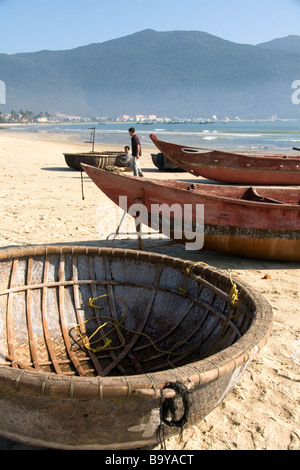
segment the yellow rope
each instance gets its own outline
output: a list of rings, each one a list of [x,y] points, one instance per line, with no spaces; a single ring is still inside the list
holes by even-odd
[[[196,263],[192,263],[188,268],[186,268],[185,272],[184,283],[184,287],[178,286],[178,290],[183,294],[184,297],[187,293],[187,289],[186,286],[187,282],[187,278],[192,268],[197,265],[201,264],[205,266],[207,266],[209,265],[203,262],[194,262]]]
[[[182,288],[179,284],[178,289],[183,295],[184,297],[187,293],[187,289],[186,286],[187,282],[187,278],[192,268],[197,265],[201,264],[205,266],[209,266],[206,263],[202,262],[196,262],[194,263],[193,263],[185,270],[184,285]],[[234,306],[236,301],[238,301],[238,290],[236,284],[233,282],[232,277],[232,273],[228,270],[230,279],[232,286],[229,292],[229,295],[231,299],[230,304],[232,307]],[[237,276],[236,272],[234,274]]]
[[[123,324],[128,312],[128,306],[126,302],[123,298],[109,294],[105,294],[98,297],[92,298],[89,299],[89,306],[99,309],[104,308],[94,304],[94,301],[101,298],[110,296],[120,299],[126,306],[126,311],[120,322],[108,316],[99,316],[93,317],[75,326],[74,328],[80,337],[84,347],[94,353],[96,353],[105,350],[112,350],[122,348],[126,342],[124,337],[120,331],[120,327],[126,331],[134,334],[146,337],[152,345],[156,351],[164,354],[168,354],[167,361],[171,367],[176,367],[169,361],[171,355],[181,355],[183,352],[177,353],[172,351],[180,344],[187,344],[191,345],[189,349],[184,352],[185,353],[192,349],[192,345],[192,344],[184,340],[178,342],[174,344],[169,352],[158,348],[150,336],[145,333],[126,328]],[[106,319],[107,321],[101,325],[86,339],[85,339],[80,330],[81,326],[95,319],[100,320]],[[102,336],[101,340],[107,339],[104,346],[92,347],[92,345],[100,341],[91,342],[91,340],[106,324],[110,324],[114,327]],[[108,336],[114,331],[116,331],[121,339],[121,344],[117,346],[112,346],[112,340]]]
[[[154,348],[157,351],[164,354],[168,354],[167,361],[171,367],[175,367],[171,363],[169,359],[171,355],[179,355],[183,353],[174,353],[173,351],[179,344],[186,344],[191,345],[191,348],[183,352],[189,352],[192,347],[191,343],[183,340],[178,342],[168,352],[157,347],[155,343],[150,336],[145,333],[126,328],[123,324],[128,312],[128,306],[125,300],[122,298],[112,294],[105,294],[88,300],[89,301],[88,306],[98,309],[102,309],[103,307],[95,305],[96,300],[106,297],[113,297],[119,299],[125,304],[126,308],[125,314],[120,321],[118,321],[109,316],[96,316],[76,325],[74,328],[80,337],[84,347],[94,353],[106,350],[114,350],[122,348],[126,342],[124,337],[120,330],[120,328],[128,332],[147,338]],[[81,333],[80,328],[92,320],[108,320],[102,324],[87,338]],[[185,296],[187,293],[186,283],[187,285],[187,278],[192,268],[200,263],[205,266],[209,266],[203,262],[195,262],[185,269],[184,287],[178,286],[178,290]],[[229,295],[231,299],[230,304],[233,307],[238,299],[238,290],[236,285],[232,279],[232,273],[229,272],[230,279],[232,286],[229,292]],[[111,325],[113,327],[99,339],[95,341],[91,341],[98,332],[107,325]],[[114,330],[118,335],[121,341],[121,344],[117,346],[112,346],[112,339],[108,337]],[[105,344],[103,346],[93,347],[97,342],[98,344],[100,340],[105,340]]]
[[[232,278],[232,274],[229,270],[229,275],[232,286],[229,292],[229,296],[231,297],[231,301],[230,304],[232,307],[234,306],[236,301],[238,301],[238,290],[236,285],[233,281]],[[236,276],[238,275],[236,274],[235,274]]]
[[[94,353],[102,351],[108,349],[118,349],[124,346],[125,340],[123,336],[118,329],[124,321],[128,311],[128,305],[121,297],[113,296],[124,302],[126,307],[126,311],[123,317],[120,322],[108,316],[99,316],[93,317],[73,327],[80,337],[85,348],[89,350]],[[80,327],[89,322],[96,319],[102,320],[104,319],[108,320],[103,324],[98,327],[91,336],[86,339],[84,337],[81,333]],[[106,339],[104,346],[98,346],[97,348],[93,348],[92,345],[99,342],[100,340],[95,341],[91,343],[91,340],[97,333],[108,324],[110,324],[114,327],[108,331],[101,339]],[[121,338],[121,344],[115,347],[111,346],[112,340],[108,336],[113,330],[118,330],[119,334]],[[104,297],[110,296],[109,294],[105,294],[94,298],[90,298],[88,305],[94,308],[102,309],[102,307],[95,305],[94,301]]]

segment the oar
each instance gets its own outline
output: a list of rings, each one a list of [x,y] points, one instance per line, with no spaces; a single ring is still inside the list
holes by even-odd
[[[300,148],[294,147],[293,146],[293,150],[295,150],[300,151]]]

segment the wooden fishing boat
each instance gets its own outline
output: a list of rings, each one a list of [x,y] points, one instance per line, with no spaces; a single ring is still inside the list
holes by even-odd
[[[60,449],[88,449],[118,450],[157,444],[157,431],[164,429],[165,437],[180,432],[179,426],[196,424],[222,402],[225,397],[240,379],[252,359],[266,343],[273,323],[271,308],[261,295],[244,283],[219,270],[187,261],[151,253],[94,247],[53,245],[0,249],[0,436],[27,444]],[[168,416],[166,410],[170,404],[178,407],[178,415]]]
[[[126,210],[130,213],[131,209],[135,209],[137,203],[141,204],[142,223],[158,230],[177,242],[188,244],[192,242],[192,249],[195,244],[192,240],[200,237],[203,232],[203,249],[247,257],[279,260],[300,261],[300,188],[296,189],[287,187],[281,188],[259,187],[261,188],[218,185],[195,184],[170,180],[163,181],[137,178],[128,176],[108,175],[103,171],[82,164],[85,171],[99,188],[116,204],[120,205],[120,196],[126,196]],[[204,206],[204,217],[199,226],[199,217],[201,206]]]
[[[80,153],[64,153],[65,161],[69,167],[75,170],[80,171],[82,170],[81,163],[84,163],[101,169],[105,169],[109,166],[125,167],[129,165],[122,162],[122,156],[124,156],[124,152],[108,151],[101,152],[91,151],[92,152]]]
[[[183,146],[159,140],[154,134],[150,134],[150,138],[159,150],[175,164],[194,175],[225,183],[234,184],[261,185],[300,185],[300,157],[295,155],[286,156],[274,155],[262,155],[242,154],[227,152],[216,150],[210,150]]]
[[[185,171],[181,168],[180,168],[161,153],[156,153],[158,154],[151,154],[152,160],[152,161],[157,168],[161,171],[175,171],[180,172]]]

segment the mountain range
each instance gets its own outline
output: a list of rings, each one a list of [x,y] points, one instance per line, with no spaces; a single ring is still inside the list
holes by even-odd
[[[126,114],[155,114],[159,116],[196,117],[206,118],[211,116],[252,119],[266,118],[276,115],[281,118],[300,118],[300,105],[292,103],[292,83],[300,78],[300,36],[290,36],[255,45],[239,44],[199,31],[182,31],[160,32],[149,29],[128,36],[100,43],[92,44],[69,50],[12,54],[0,54],[0,79],[6,84],[6,105],[0,105],[0,112],[23,109],[35,112],[47,111],[53,114],[60,113],[90,117],[95,116],[114,116]]]

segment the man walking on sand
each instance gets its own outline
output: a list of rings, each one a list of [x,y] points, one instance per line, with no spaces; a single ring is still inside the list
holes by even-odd
[[[142,154],[141,146],[139,137],[136,135],[135,130],[132,126],[128,131],[129,131],[129,135],[131,136],[131,142],[132,156],[133,172],[134,176],[138,176],[142,177],[144,176],[140,168],[139,163],[138,161]]]

